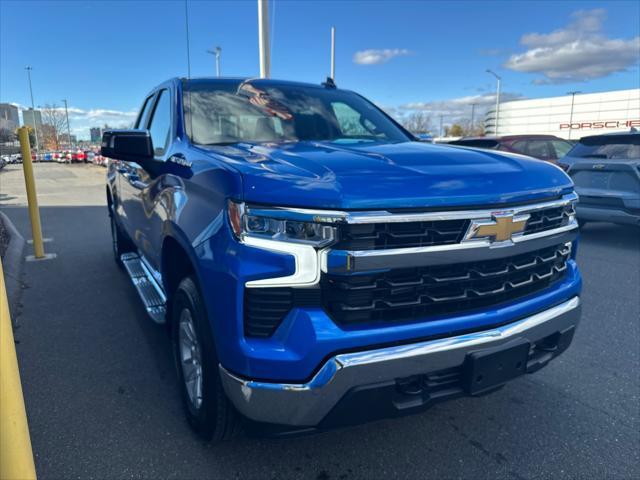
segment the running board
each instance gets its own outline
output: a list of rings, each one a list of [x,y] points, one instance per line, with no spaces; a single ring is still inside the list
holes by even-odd
[[[145,265],[140,256],[134,253],[124,253],[120,258],[145,307],[147,312],[154,322],[160,324],[165,323],[166,303],[166,298],[162,289],[157,283],[148,267]]]

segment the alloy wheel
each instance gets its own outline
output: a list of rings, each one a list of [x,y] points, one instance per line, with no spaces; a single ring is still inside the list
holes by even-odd
[[[178,338],[179,346],[179,359],[182,370],[184,385],[191,405],[196,411],[200,408],[202,404],[203,377],[200,345],[196,333],[192,315],[189,309],[185,308],[181,312],[179,320]]]

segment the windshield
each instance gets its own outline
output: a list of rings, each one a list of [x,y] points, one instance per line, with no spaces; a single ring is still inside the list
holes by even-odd
[[[189,136],[194,143],[203,145],[228,144],[242,142],[325,141],[337,143],[384,142],[409,142],[409,137],[375,106],[354,93],[330,88],[265,84],[259,80],[241,82],[210,82],[194,81],[185,85],[183,100],[185,115],[185,126]]]
[[[640,159],[640,134],[628,134],[626,135],[609,135],[598,137],[587,137],[580,140],[567,155],[571,157],[586,158],[619,159]]]

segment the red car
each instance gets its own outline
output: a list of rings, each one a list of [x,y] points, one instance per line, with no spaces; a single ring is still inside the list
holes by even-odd
[[[561,138],[551,135],[510,135],[507,136],[465,137],[457,140],[449,142],[449,144],[486,149],[491,149],[521,154],[527,155],[538,159],[556,163],[558,159],[564,156],[573,146],[573,144]]]

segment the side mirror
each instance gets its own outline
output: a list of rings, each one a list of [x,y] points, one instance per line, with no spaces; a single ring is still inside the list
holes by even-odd
[[[140,163],[153,159],[153,150],[152,141],[148,130],[110,130],[103,133],[101,148],[101,155],[114,159]]]

